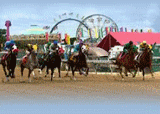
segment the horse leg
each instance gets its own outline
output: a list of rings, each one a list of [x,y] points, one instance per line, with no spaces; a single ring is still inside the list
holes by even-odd
[[[6,66],[7,65],[2,64],[3,68],[6,78],[6,82],[9,81],[9,75],[7,75]]]
[[[22,83],[23,79],[23,74],[24,68],[22,64],[21,66],[21,78],[20,80]]]
[[[70,70],[71,65],[69,63],[68,66],[67,72],[65,77],[68,77],[68,74]]]
[[[59,76],[60,79],[61,77],[61,64],[58,68]]]
[[[33,69],[32,73],[34,77],[35,78],[36,78],[34,70]]]
[[[144,68],[143,70],[143,82],[144,80],[144,74],[145,76]]]
[[[54,68],[51,68],[51,82],[53,77],[54,72]]]
[[[29,82],[31,82],[31,78],[30,75],[33,70],[29,69],[28,76]]]
[[[124,80],[123,73],[122,75],[122,70],[121,66],[119,66],[120,74],[122,78],[122,80]]]
[[[74,76],[75,68],[74,70],[73,66],[71,66],[72,74],[73,79],[76,80],[76,78]]]
[[[3,64],[2,64],[4,72],[7,78],[7,75],[6,66]]]
[[[149,67],[152,78],[155,78],[152,71],[152,70],[151,66],[150,69]]]
[[[45,76],[46,78],[49,73],[49,67],[47,65]]]

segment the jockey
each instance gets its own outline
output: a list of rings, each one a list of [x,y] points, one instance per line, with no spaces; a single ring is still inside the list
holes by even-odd
[[[127,52],[128,54],[128,51],[132,48],[134,53],[138,53],[137,52],[138,47],[135,45],[134,46],[132,41],[129,41],[129,43],[125,44],[123,50],[122,56],[120,57],[123,57]]]
[[[12,40],[10,41],[6,41],[5,44],[4,50],[8,51],[8,53],[6,54],[4,59],[6,59],[13,49],[17,49],[17,47],[14,41]]]
[[[36,43],[34,46],[33,44],[33,48],[35,52],[36,53],[37,53],[38,45]]]
[[[53,43],[51,43],[51,45],[49,47],[50,52],[53,53],[51,52],[56,52],[59,48],[57,44],[58,44],[58,41],[53,41]]]
[[[17,47],[14,41],[12,40],[10,41],[6,41],[5,45],[4,50],[8,51],[9,54],[12,50],[12,49],[16,49]]]
[[[34,49],[32,44],[27,44],[26,49],[27,56],[30,55],[30,54]]]
[[[146,47],[150,49],[151,50],[152,50],[152,46],[146,43],[146,41],[143,41],[140,45],[140,51],[144,50],[145,47],[146,49]]]
[[[23,60],[22,60],[24,64],[27,62],[28,57],[34,49],[33,50],[33,45],[31,44],[27,44],[26,47],[26,54],[23,58]]]
[[[50,40],[48,43],[44,45],[44,50],[45,54],[49,53],[49,48],[51,44]]]
[[[137,61],[139,63],[140,62],[139,59],[141,55],[143,50],[146,48],[150,49],[151,50],[152,50],[152,46],[146,43],[146,41],[142,41],[144,42],[140,43],[140,54],[139,54],[135,57],[135,61]]]
[[[83,43],[82,40],[78,41],[79,40],[76,40],[73,45],[74,45],[73,53],[71,55],[70,59],[73,60],[74,55],[77,56],[78,56],[79,53],[78,53]]]

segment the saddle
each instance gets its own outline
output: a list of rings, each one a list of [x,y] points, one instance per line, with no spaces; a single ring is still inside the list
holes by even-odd
[[[22,60],[22,63],[25,64],[27,63],[28,57],[29,56],[25,55]]]
[[[74,53],[70,56],[70,60],[76,62],[76,58],[79,54],[80,53],[76,52]]]
[[[6,60],[9,55],[8,53],[4,55],[3,54],[2,60]]]

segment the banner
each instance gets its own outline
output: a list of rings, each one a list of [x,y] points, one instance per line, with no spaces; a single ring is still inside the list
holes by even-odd
[[[68,40],[67,42],[68,38],[67,40],[67,34],[65,34],[65,41],[67,44]]]
[[[49,41],[48,38],[48,32],[46,32],[46,41],[48,42]]]
[[[70,45],[70,35],[67,35],[67,44]]]
[[[125,32],[128,32],[127,29],[128,28],[125,28]]]
[[[103,28],[101,28],[101,38],[103,38]]]
[[[121,27],[120,30],[120,32],[123,32],[123,27]]]
[[[81,37],[84,37],[83,28],[81,28]]]
[[[108,35],[109,31],[107,26],[106,29],[106,35]]]
[[[95,38],[98,38],[97,28],[95,26]]]
[[[59,33],[58,36],[59,42],[61,42],[61,33]]]

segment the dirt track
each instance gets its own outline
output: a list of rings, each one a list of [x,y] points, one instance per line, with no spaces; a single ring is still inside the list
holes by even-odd
[[[31,75],[32,79],[32,83],[28,83],[28,79],[27,75],[28,71],[26,69],[24,75],[24,79],[25,83],[21,83],[19,82],[20,78],[20,73],[19,68],[16,68],[16,77],[14,80],[10,79],[10,82],[2,83],[4,82],[0,81],[0,91],[2,96],[11,95],[43,95],[41,94],[50,95],[61,95],[77,95],[75,94],[82,95],[91,95],[89,96],[96,95],[105,95],[103,96],[112,95],[120,95],[124,96],[133,95],[137,96],[141,95],[154,96],[159,97],[160,95],[160,77],[158,73],[155,73],[155,79],[151,78],[151,76],[150,75],[146,76],[146,80],[144,81],[142,80],[142,76],[138,76],[134,81],[130,75],[129,77],[125,77],[125,81],[122,81],[120,76],[116,74],[113,75],[109,74],[101,75],[91,74],[87,77],[76,74],[77,81],[72,80],[71,81],[69,77],[65,78],[64,77],[65,73],[63,71],[62,74],[62,79],[59,79],[57,74],[59,73],[55,72],[55,77],[51,83],[49,75],[47,78],[44,78],[44,71],[42,77],[42,80],[41,78],[37,79],[33,79],[33,76]],[[1,76],[0,74],[0,79],[5,80],[4,72],[3,71],[1,67],[0,66]],[[38,75],[38,73],[36,70],[36,75]]]

